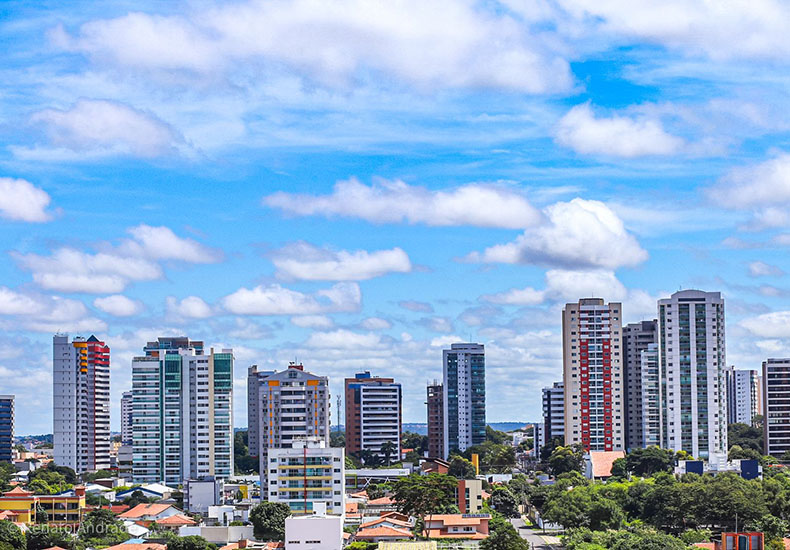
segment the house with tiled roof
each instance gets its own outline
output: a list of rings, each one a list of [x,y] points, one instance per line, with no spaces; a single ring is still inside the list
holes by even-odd
[[[585,476],[589,479],[606,479],[612,476],[611,472],[614,461],[620,458],[625,458],[625,452],[621,450],[619,451],[591,451],[584,455]]]
[[[123,543],[106,548],[105,550],[167,550],[167,546],[164,544],[148,542],[130,542],[128,541]]]
[[[197,525],[197,522],[191,518],[183,514],[176,514],[171,516],[166,517],[156,520],[155,524],[159,527],[177,532],[180,527]]]
[[[389,517],[380,517],[373,520],[367,521],[360,525],[360,529],[367,528],[385,526],[400,529],[409,529],[413,526],[407,521],[402,521],[402,520]]]
[[[410,540],[414,538],[413,534],[410,530],[402,528],[391,527],[387,525],[378,525],[372,527],[362,528],[358,530],[354,536],[355,540],[370,542],[392,541],[403,540]]]
[[[489,524],[490,516],[486,514],[475,514],[471,515],[463,514],[443,514],[439,515],[430,515],[425,517],[425,522],[424,535],[431,539],[462,539],[481,540],[487,538],[489,533]]]
[[[142,503],[120,514],[118,517],[123,520],[140,521],[149,521],[154,522],[161,519],[181,514],[181,511],[171,504],[147,503]]]

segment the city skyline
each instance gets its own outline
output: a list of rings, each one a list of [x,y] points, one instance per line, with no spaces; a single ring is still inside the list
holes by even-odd
[[[8,52],[0,62],[0,254],[0,394],[14,394],[17,435],[52,432],[52,374],[51,339],[55,332],[101,339],[111,350],[111,429],[119,432],[121,394],[131,389],[131,359],[153,337],[192,334],[216,349],[235,349],[234,394],[245,395],[247,366],[279,371],[296,359],[312,372],[330,378],[332,396],[342,394],[343,379],[367,370],[403,383],[403,422],[425,422],[425,383],[442,377],[442,349],[457,341],[485,343],[489,422],[541,419],[541,389],[558,380],[562,371],[561,308],[567,302],[590,296],[623,304],[623,325],[657,317],[656,302],[681,288],[720,292],[727,305],[727,363],[758,372],[764,359],[790,357],[790,264],[785,256],[790,242],[790,120],[784,106],[785,33],[768,10],[673,2],[678,29],[651,3],[593,3],[563,0],[536,7],[516,2],[400,2],[370,10],[309,8],[304,2],[277,3],[283,22],[265,4],[151,3],[11,3],[0,24],[0,39]],[[760,38],[742,47],[731,39],[745,20]],[[247,426],[244,400],[235,401],[235,426]],[[251,26],[274,39],[261,45],[247,32]]]

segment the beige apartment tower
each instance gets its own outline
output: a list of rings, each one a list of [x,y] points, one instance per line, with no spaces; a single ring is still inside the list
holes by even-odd
[[[586,450],[601,451],[621,450],[625,448],[622,323],[622,303],[607,303],[598,298],[585,298],[576,303],[567,303],[563,310],[563,373],[565,408],[565,444],[581,443]]]

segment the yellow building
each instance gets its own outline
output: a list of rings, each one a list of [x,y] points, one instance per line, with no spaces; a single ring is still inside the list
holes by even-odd
[[[74,495],[35,495],[31,492],[19,487],[5,493],[0,498],[0,512],[10,512],[17,515],[16,521],[27,524],[32,524],[36,522],[36,511],[38,506],[47,514],[48,524],[60,526],[78,526],[86,509],[85,488],[78,486],[73,489]]]

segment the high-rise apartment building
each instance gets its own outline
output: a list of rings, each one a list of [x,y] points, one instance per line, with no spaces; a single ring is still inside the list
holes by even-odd
[[[643,428],[644,421],[642,414],[643,407],[642,374],[641,370],[642,362],[642,352],[648,349],[649,344],[657,344],[657,320],[647,320],[626,325],[622,328],[624,356],[624,381],[626,389],[625,414],[626,446],[630,449],[642,447],[645,439]]]
[[[290,448],[295,441],[319,439],[329,446],[330,428],[330,399],[328,378],[316,375],[304,370],[304,366],[300,364],[290,363],[287,369],[279,372],[271,371],[259,371],[257,366],[253,365],[248,370],[248,441],[250,454],[259,457],[260,471],[263,476],[267,470],[267,455],[271,449]],[[262,483],[262,491],[266,491],[268,484]]]
[[[233,456],[232,386],[233,382],[233,353],[231,349],[205,354],[202,342],[179,338],[161,338],[146,345],[143,355],[132,359],[133,403],[133,478],[136,483],[159,482],[176,485],[187,479],[215,478],[224,480],[234,474]]]
[[[443,385],[435,380],[432,384],[428,384],[427,389],[427,399],[426,404],[427,408],[428,450],[428,457],[435,458],[447,458],[444,454],[444,424]]]
[[[470,446],[481,444],[485,441],[486,418],[485,361],[484,345],[475,343],[457,343],[451,345],[450,349],[443,350],[443,387],[444,457],[449,456],[451,450],[465,451]]]
[[[12,459],[12,455],[14,432],[14,395],[0,395],[0,462],[10,462]]]
[[[764,420],[763,424],[764,434],[764,454],[779,457],[790,450],[790,358],[776,359],[770,358],[762,363],[762,388]]]
[[[751,425],[754,417],[760,413],[759,402],[760,393],[759,386],[759,377],[756,370],[741,370],[731,366],[726,372],[727,388],[728,423],[740,423]]]
[[[659,357],[658,343],[650,343],[640,354],[641,363],[639,372],[640,376],[639,402],[634,404],[634,408],[639,408],[638,418],[635,414],[634,420],[638,419],[640,423],[639,429],[634,431],[639,434],[640,440],[634,440],[632,448],[646,448],[652,446],[661,446],[661,418],[660,395]]]
[[[543,445],[547,444],[554,439],[558,439],[564,446],[565,438],[565,403],[564,386],[563,382],[556,382],[550,387],[544,387],[542,390],[542,402],[544,425]],[[538,447],[538,454],[540,450]]]
[[[624,377],[622,335],[622,305],[618,303],[605,304],[604,299],[587,298],[565,305],[563,311],[563,376],[565,400],[565,444],[582,444],[585,449],[595,451],[622,450],[625,446]]]
[[[719,292],[705,292],[697,290],[684,290],[658,302],[659,366],[661,410],[661,446],[675,451],[684,450],[696,457],[706,459],[727,455],[727,414],[724,301]]]
[[[384,457],[381,448],[386,442],[391,443],[390,460],[400,461],[401,445],[402,400],[401,385],[390,378],[373,377],[367,372],[357,373],[354,378],[345,378],[345,449],[348,454],[368,451]]]
[[[345,459],[344,448],[330,448],[324,439],[310,437],[292,440],[282,447],[269,449],[267,458],[261,461],[261,486],[267,494],[266,500],[270,502],[281,502],[288,505],[293,515],[311,514],[320,509],[331,515],[345,516]]]
[[[110,348],[94,336],[87,338],[75,337],[70,343],[68,335],[57,334],[53,338],[53,426],[54,460],[57,465],[70,467],[79,473],[110,468]]]
[[[132,422],[133,414],[132,406],[133,402],[133,394],[130,390],[122,394],[120,405],[121,413],[121,442],[125,445],[131,445],[133,440]]]

